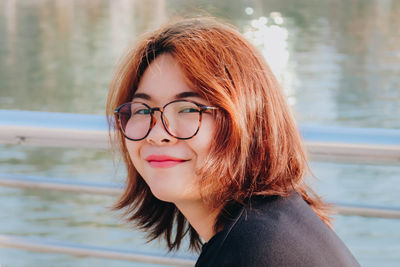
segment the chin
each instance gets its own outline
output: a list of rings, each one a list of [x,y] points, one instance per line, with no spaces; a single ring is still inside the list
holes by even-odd
[[[165,190],[156,190],[152,188],[150,188],[153,195],[158,199],[162,201],[167,202],[176,203],[180,198],[177,192],[169,192]]]
[[[182,197],[181,195],[183,191],[181,189],[180,191],[180,186],[175,183],[167,182],[169,183],[159,183],[161,182],[153,183],[149,182],[148,185],[153,195],[158,199],[162,201],[169,202],[174,202],[178,200]]]
[[[174,183],[162,184],[159,183],[155,185],[149,185],[151,191],[154,196],[158,199],[162,201],[168,202],[175,203],[190,201],[200,199],[200,195],[199,190],[192,190],[191,186],[185,186]]]
[[[164,202],[175,203],[174,198],[170,196],[161,194],[154,194],[152,190],[153,195],[159,200]]]

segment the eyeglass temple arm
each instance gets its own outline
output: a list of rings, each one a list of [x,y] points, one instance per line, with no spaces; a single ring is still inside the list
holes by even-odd
[[[214,110],[219,109],[217,107],[207,106],[201,106],[200,108],[204,110],[210,110],[208,109]]]

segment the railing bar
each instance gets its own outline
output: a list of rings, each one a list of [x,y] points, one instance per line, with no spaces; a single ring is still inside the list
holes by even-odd
[[[177,257],[171,257],[147,254],[141,252],[127,251],[117,249],[113,249],[105,247],[87,245],[67,244],[59,242],[42,240],[30,238],[15,237],[6,235],[0,235],[0,246],[9,248],[13,248],[44,253],[57,253],[66,254],[79,257],[93,257],[118,260],[122,260],[140,262],[164,265],[181,266],[194,266],[194,260]]]
[[[115,183],[101,183],[65,180],[61,179],[37,177],[29,177],[17,175],[0,174],[0,186],[19,188],[39,189],[54,190],[68,192],[79,193],[102,194],[119,196],[122,192],[122,186]],[[335,210],[341,215],[354,215],[366,217],[393,218],[397,219],[400,218],[400,208],[393,208],[387,207],[355,204],[339,203],[333,203]]]
[[[119,196],[122,192],[122,186],[115,183],[99,183],[67,180],[63,179],[55,178],[33,177],[16,175],[8,175],[0,174],[0,186],[19,188],[39,189],[46,190],[54,190],[67,192],[80,193],[85,193],[105,195],[112,195]]]
[[[78,147],[105,148],[109,147],[106,118],[99,115],[77,114],[42,112],[6,110],[0,110],[0,144],[11,144],[32,145],[48,147]],[[376,164],[400,164],[400,129],[384,129],[337,127],[302,125],[299,130],[304,138],[311,160],[319,161],[350,162]]]
[[[371,208],[361,207],[357,205],[351,206],[353,205],[349,205],[343,206],[339,204],[334,204],[335,205],[334,207],[337,213],[341,215],[348,216],[353,216],[355,215],[365,217],[381,218],[392,219],[400,219],[400,209],[394,209],[385,207],[383,208]]]

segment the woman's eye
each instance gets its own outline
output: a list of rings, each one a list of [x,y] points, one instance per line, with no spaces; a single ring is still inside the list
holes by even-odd
[[[144,115],[150,114],[150,110],[148,109],[137,109],[139,110],[135,110],[133,113],[133,114]]]

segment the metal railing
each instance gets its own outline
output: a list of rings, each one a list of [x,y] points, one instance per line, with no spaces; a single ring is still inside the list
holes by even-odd
[[[82,147],[105,148],[109,146],[106,120],[104,116],[75,114],[22,111],[0,110],[0,143],[57,147]],[[380,129],[366,129],[308,126],[303,126],[299,128],[305,140],[306,146],[312,160],[317,161],[329,161],[371,163],[378,164],[400,164],[400,130]],[[99,257],[111,259],[126,260],[177,266],[190,266],[194,265],[194,260],[175,257],[166,257],[139,252],[119,250],[101,247],[67,244],[37,239],[0,235],[0,246],[43,252],[61,253],[79,256]],[[113,183],[99,183],[75,181],[59,179],[0,174],[0,186],[21,188],[50,189],[68,192],[113,195],[118,195],[121,191],[121,185]],[[336,203],[335,207],[338,214],[386,218],[400,218],[400,208],[343,203]]]
[[[55,253],[66,254],[79,257],[93,257],[117,260],[123,260],[154,264],[178,266],[193,266],[195,262],[193,259],[174,256],[161,256],[143,252],[118,249],[114,249],[106,247],[71,244],[54,241],[50,241],[45,239],[21,237],[17,237],[6,235],[0,235],[0,246],[26,250],[43,253]]]
[[[0,143],[9,144],[67,147],[82,147],[105,148],[109,146],[106,120],[105,116],[95,115],[23,111],[0,110]],[[400,164],[400,130],[388,129],[369,129],[311,126],[300,126],[300,131],[304,138],[311,160],[351,162],[382,163]]]
[[[83,193],[118,196],[122,193],[123,185],[112,183],[108,183],[73,181],[65,179],[27,176],[20,175],[0,174],[0,186],[46,190],[53,190],[76,193]],[[332,203],[335,211],[339,214],[344,215],[354,215],[366,217],[393,218],[400,219],[400,208],[388,207],[373,205],[365,205],[340,202],[342,203]]]

